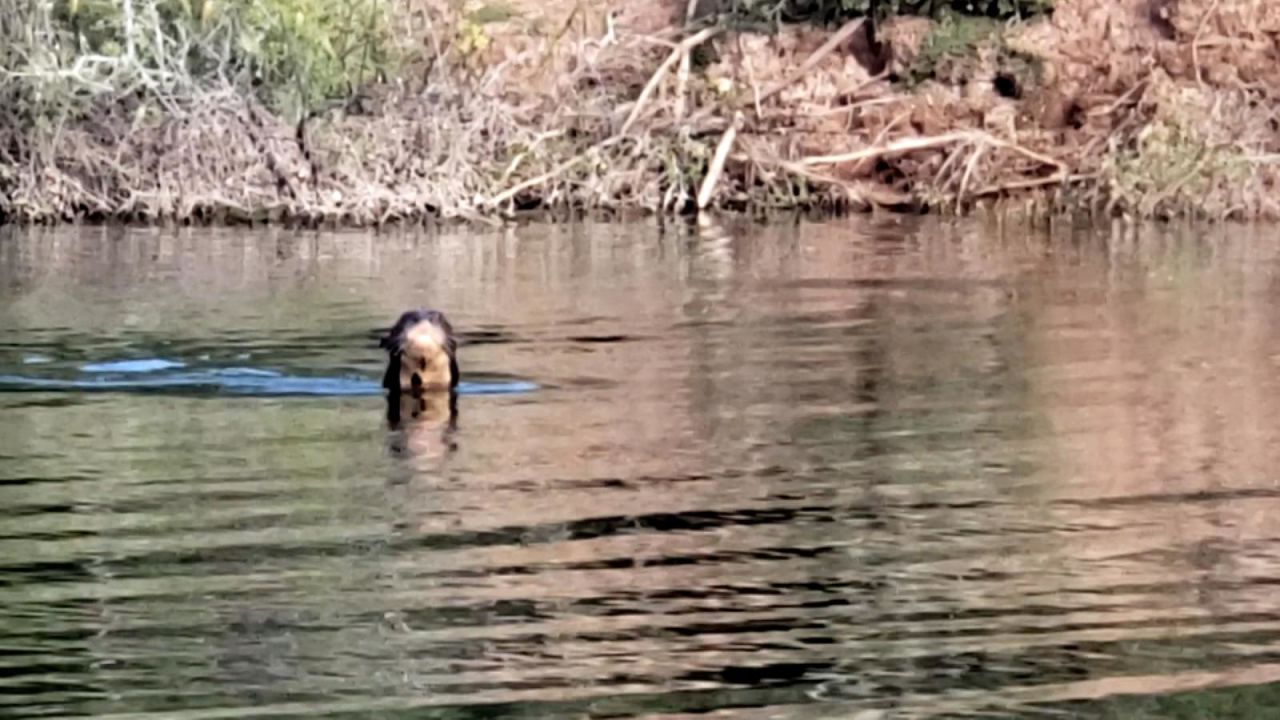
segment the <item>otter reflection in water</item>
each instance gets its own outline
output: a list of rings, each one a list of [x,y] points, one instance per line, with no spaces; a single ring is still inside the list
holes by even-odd
[[[460,377],[456,357],[457,344],[451,325],[442,313],[432,310],[413,310],[404,313],[380,341],[380,346],[388,352],[389,358],[382,384],[387,393],[387,420],[390,427],[400,435],[400,442],[393,444],[393,451],[415,455],[434,454],[453,449],[448,437],[456,426],[456,390]]]

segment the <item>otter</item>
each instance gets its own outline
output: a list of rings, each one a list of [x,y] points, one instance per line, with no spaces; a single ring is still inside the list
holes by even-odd
[[[389,361],[383,380],[383,387],[394,394],[408,394],[418,396],[425,392],[446,390],[453,392],[456,388],[460,377],[456,358],[457,342],[451,325],[443,313],[433,310],[413,310],[404,312],[380,342],[380,346],[389,352]]]
[[[416,420],[427,420],[452,426],[456,413],[456,390],[460,377],[457,360],[457,342],[451,325],[442,312],[424,309],[404,312],[378,344],[388,352],[389,357],[382,384],[387,393],[388,419],[393,426],[398,426],[404,413]]]

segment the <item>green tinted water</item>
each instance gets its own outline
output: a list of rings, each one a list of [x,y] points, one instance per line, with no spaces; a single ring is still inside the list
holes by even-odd
[[[1039,232],[993,225],[857,221],[691,231],[645,225],[532,227],[501,233],[398,234],[0,229],[0,715],[197,718],[678,716],[713,711],[731,718],[1102,717],[1112,718],[1273,717],[1280,671],[1280,412],[1279,242],[1260,229]],[[456,432],[426,426],[393,432],[384,425],[376,332],[417,304],[442,308],[465,337],[460,359],[467,379],[517,391],[459,396]]]

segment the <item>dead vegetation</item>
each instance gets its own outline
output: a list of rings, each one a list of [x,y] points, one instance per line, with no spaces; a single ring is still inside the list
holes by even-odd
[[[1037,203],[1038,211],[1076,211],[1156,217],[1278,219],[1280,210],[1273,198],[1278,145],[1276,92],[1280,90],[1280,7],[1258,0],[1059,0],[1052,18],[993,28],[988,21],[897,18],[880,27],[885,63],[877,76],[851,53],[820,45],[823,32],[796,30],[779,37],[741,37],[726,43],[719,63],[709,74],[748,96],[758,92],[758,78],[786,76],[788,67],[814,66],[778,96],[751,109],[738,154],[746,175],[784,174],[799,178],[856,207],[890,205],[962,211],[992,199]]]
[[[419,53],[399,76],[367,85],[345,102],[315,108],[294,122],[232,86],[209,83],[99,93],[80,111],[39,127],[13,120],[0,124],[0,216],[16,220],[276,221],[366,224],[439,217],[491,222],[528,211],[846,208],[930,209],[962,212],[984,203],[1033,203],[1038,212],[1077,211],[1150,217],[1280,219],[1275,193],[1280,146],[1276,93],[1280,90],[1280,7],[1263,0],[1058,0],[1052,17],[1020,22],[893,18],[871,33],[860,18],[834,30],[792,25],[776,33],[732,32],[718,25],[685,25],[684,1],[607,14],[577,6],[524,23],[519,13],[480,21],[454,4],[418,6],[406,31]]]

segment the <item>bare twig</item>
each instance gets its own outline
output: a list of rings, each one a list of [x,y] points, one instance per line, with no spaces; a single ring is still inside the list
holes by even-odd
[[[1197,83],[1203,86],[1204,82],[1200,63],[1198,50],[1200,43],[1200,39],[1208,23],[1210,17],[1216,13],[1220,4],[1220,0],[1214,0],[1213,4],[1209,7],[1201,17],[1198,24],[1196,32],[1192,40],[1191,46],[1192,62]]]
[[[1065,168],[1063,163],[1053,158],[998,138],[984,132],[972,131],[963,131],[936,136],[906,138],[880,146],[838,155],[806,157],[799,162],[805,166],[842,164],[921,150],[932,149],[962,142],[972,143],[980,147],[989,146],[1008,150],[1043,164],[1051,166],[1060,172]]]
[[[626,135],[639,116],[658,85],[677,61],[697,46],[719,33],[719,28],[709,27],[698,32],[679,43],[654,73],[636,101],[631,111],[617,134]]]
[[[751,87],[755,116],[758,120],[763,114],[761,100],[761,91],[755,76],[752,62],[750,56],[745,50],[742,41],[742,35],[737,37],[738,53],[746,69],[748,81]]]
[[[707,174],[700,189],[697,199],[698,210],[705,209],[710,201],[713,192],[719,180],[728,156],[743,120],[741,111],[735,113],[733,121],[722,137],[718,144]]]
[[[792,85],[800,78],[812,70],[823,59],[843,43],[867,21],[864,17],[846,23],[821,46],[817,49],[792,73],[785,80],[774,85],[760,95],[756,102],[763,102],[787,87]]]
[[[687,89],[691,65],[691,52],[684,52],[681,57],[679,67],[677,71],[677,85],[674,110],[674,115],[678,120],[683,118],[686,112],[687,96]],[[686,28],[693,22],[696,12],[698,0],[688,0],[684,22]]]
[[[896,154],[945,146],[956,142],[973,141],[975,133],[964,131],[929,137],[913,137],[892,142],[882,146],[842,154],[823,156],[814,156],[803,158],[799,163],[804,166],[832,165],[858,161]]]
[[[972,153],[966,165],[957,193],[957,200],[963,201],[965,194],[974,171],[981,159],[986,147],[985,145],[979,145]]]
[[[531,178],[503,191],[486,201],[485,205],[496,208],[524,191],[545,183],[557,177],[602,150],[618,143],[623,139],[621,135],[612,137],[593,146],[586,151],[571,158],[555,166],[550,170],[535,177]]]

